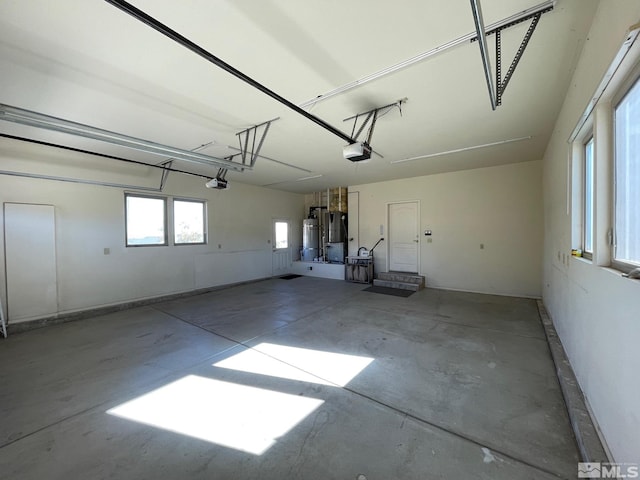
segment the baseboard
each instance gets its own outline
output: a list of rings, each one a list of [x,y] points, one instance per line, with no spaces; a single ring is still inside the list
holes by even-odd
[[[540,300],[541,296],[536,295],[522,294],[509,293],[491,292],[475,290],[464,289],[448,287],[444,286],[435,286],[431,285],[427,282],[425,285],[426,288],[441,290],[447,290],[466,293],[473,293],[487,295],[491,295],[508,297],[519,298],[525,298],[529,299]]]
[[[556,369],[557,376],[565,402],[571,425],[582,462],[609,462],[608,456],[604,448],[582,391],[552,321],[548,314],[542,301],[538,299],[537,304],[541,320]]]
[[[585,402],[587,410],[593,422],[596,431],[609,462],[616,462],[615,458],[612,453],[605,438],[593,411],[587,398],[585,398]]]
[[[255,283],[270,279],[272,277],[266,277],[257,279],[203,288],[182,292],[151,297],[85,309],[63,312],[54,315],[26,321],[7,324],[7,334],[15,334],[35,329],[53,325],[75,321],[125,310],[188,297],[194,296],[247,284]]]

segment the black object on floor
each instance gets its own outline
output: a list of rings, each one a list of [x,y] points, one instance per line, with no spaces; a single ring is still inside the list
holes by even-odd
[[[363,290],[363,291],[401,297],[408,297],[416,292],[412,290],[399,289],[387,287],[379,286],[372,286]]]
[[[289,280],[294,279],[300,277],[302,277],[302,275],[294,274],[288,274],[290,275],[285,275],[278,278],[280,278],[285,280]]]

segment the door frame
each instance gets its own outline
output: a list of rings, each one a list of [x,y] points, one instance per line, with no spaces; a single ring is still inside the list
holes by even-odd
[[[10,300],[9,297],[9,276],[7,258],[6,223],[6,209],[7,205],[16,205],[39,206],[52,207],[53,211],[54,258],[56,282],[55,283],[55,295],[56,311],[49,315],[39,316],[32,319],[18,320],[18,322],[35,320],[39,318],[46,318],[54,315],[58,315],[60,311],[59,273],[58,250],[58,227],[57,208],[55,204],[32,202],[6,201],[2,203],[2,239],[3,259],[4,291],[6,302],[6,314],[4,316],[5,329],[11,321],[9,307]],[[0,308],[2,308],[2,302],[0,302]]]
[[[385,237],[386,249],[386,271],[390,272],[390,257],[391,253],[390,230],[390,206],[400,204],[414,203],[417,205],[416,218],[417,246],[417,274],[421,276],[421,254],[420,231],[420,227],[421,209],[420,200],[416,199],[414,200],[407,200],[386,202],[386,234],[381,236]]]

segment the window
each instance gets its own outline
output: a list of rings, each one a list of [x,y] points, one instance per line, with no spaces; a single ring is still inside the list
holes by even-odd
[[[615,183],[614,230],[614,263],[626,267],[640,265],[640,80],[636,80],[634,84],[615,108],[615,140],[614,179]]]
[[[125,193],[125,208],[126,246],[166,246],[170,244],[169,239],[172,239],[172,245],[189,245],[206,244],[207,240],[206,217],[206,202],[202,200],[188,199],[174,199],[169,203],[167,197],[152,196],[129,193]]]
[[[594,173],[593,148],[594,144],[592,136],[584,146],[584,165],[583,169],[584,173],[583,198],[583,233],[582,237],[583,255],[591,260],[593,251],[593,234],[594,212]]]
[[[640,42],[630,43],[627,37],[591,97],[568,140],[571,145],[568,165],[572,181],[571,187],[567,192],[567,207],[571,209],[571,241],[572,253],[578,256],[583,255],[592,261],[593,266],[613,268],[626,273],[640,266]],[[559,262],[565,263],[558,250],[557,256]]]
[[[126,240],[126,246],[154,246],[167,245],[166,218],[166,198],[144,196],[129,194],[125,194]]]
[[[277,221],[274,223],[275,227],[275,248],[288,248],[288,223],[283,221]]]
[[[205,202],[196,200],[173,200],[174,245],[187,244],[202,244],[206,243],[205,230]]]

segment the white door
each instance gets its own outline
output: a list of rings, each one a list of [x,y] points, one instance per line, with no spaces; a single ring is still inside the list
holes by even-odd
[[[348,247],[348,256],[357,256],[359,247],[359,192],[348,192],[348,229],[347,233]]]
[[[272,250],[272,275],[277,276],[289,273],[291,267],[292,259],[290,241],[290,226],[288,220],[278,219],[274,219],[272,233],[273,231]]]
[[[8,321],[13,323],[55,314],[58,310],[57,299],[56,252],[55,243],[55,214],[53,205],[46,205],[4,203],[4,232],[5,238]]]
[[[389,204],[388,209],[389,228],[388,226],[389,270],[392,271],[418,273],[418,247],[419,243],[418,230],[418,202],[405,202],[401,203]]]

